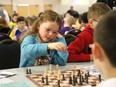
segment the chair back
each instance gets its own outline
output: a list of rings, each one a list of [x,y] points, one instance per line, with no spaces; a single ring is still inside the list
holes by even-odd
[[[10,39],[7,39],[0,41],[0,69],[4,69],[17,68],[19,67],[20,57],[20,44],[16,41]]]

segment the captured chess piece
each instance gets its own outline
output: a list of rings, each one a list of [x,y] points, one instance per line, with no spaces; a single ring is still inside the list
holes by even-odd
[[[31,69],[26,69],[26,74],[32,74]]]

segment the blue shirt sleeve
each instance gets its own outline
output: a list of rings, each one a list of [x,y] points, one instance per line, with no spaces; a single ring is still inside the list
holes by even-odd
[[[61,66],[66,65],[68,56],[68,51],[64,52],[56,51],[57,50],[52,50],[51,52],[51,56],[50,54],[51,58],[50,63],[53,64],[57,65],[55,64],[57,64]],[[65,44],[67,47],[65,39],[62,37],[63,38],[59,38],[58,37],[57,42],[61,42]]]

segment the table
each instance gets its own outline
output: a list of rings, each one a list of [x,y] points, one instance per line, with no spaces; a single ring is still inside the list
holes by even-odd
[[[43,66],[37,66],[31,67],[18,68],[10,69],[0,70],[0,72],[5,71],[16,73],[17,75],[10,77],[9,78],[15,82],[17,83],[21,81],[22,81],[26,82],[29,86],[30,87],[37,87],[37,85],[36,85],[25,76],[26,74],[26,69],[28,68],[29,70],[30,68],[33,74],[36,73],[44,73],[44,71],[45,67],[49,67],[49,65],[45,65]],[[61,71],[65,70],[69,70],[73,68],[74,65],[76,65],[77,69],[79,67],[80,68],[86,66],[94,65],[93,64],[93,62],[80,62],[78,63],[68,63],[64,66],[60,66],[58,67],[62,70]],[[55,69],[55,65],[53,65],[53,69]]]

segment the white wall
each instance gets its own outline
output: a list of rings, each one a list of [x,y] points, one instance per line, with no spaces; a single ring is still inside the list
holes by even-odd
[[[60,14],[64,14],[68,9],[69,11],[69,9],[71,5],[61,5],[61,4],[60,0],[0,0],[0,3],[5,4],[12,4],[13,8],[13,10],[16,10],[17,12],[17,5],[20,4],[26,4],[35,5],[39,5],[40,7],[40,11],[44,11],[43,6],[45,4],[52,4],[53,8],[53,10],[59,13]],[[74,5],[74,10],[78,11],[80,14],[87,11],[88,10],[88,6],[89,8],[94,2],[95,4],[96,0],[90,0],[90,3],[85,5]]]

